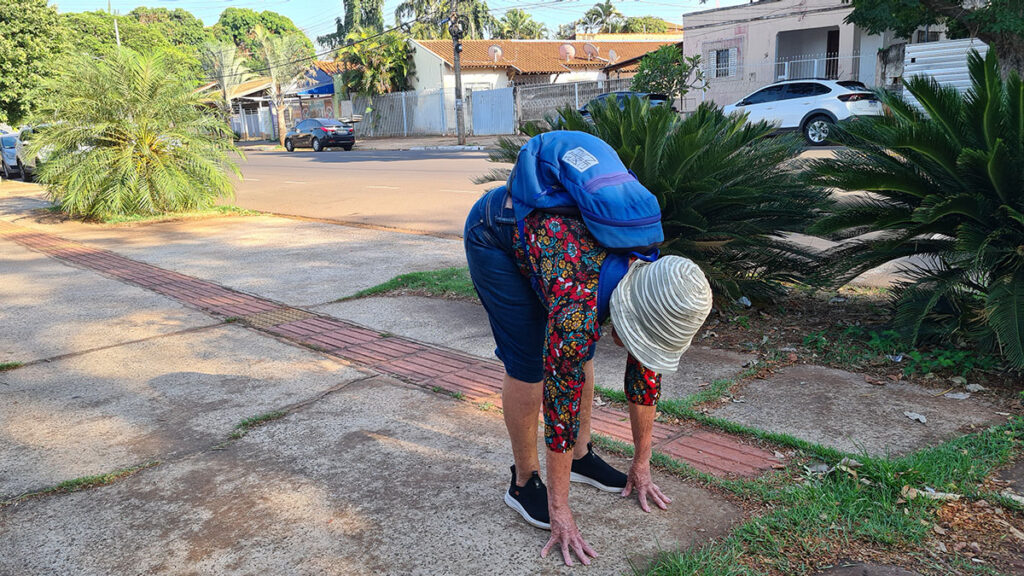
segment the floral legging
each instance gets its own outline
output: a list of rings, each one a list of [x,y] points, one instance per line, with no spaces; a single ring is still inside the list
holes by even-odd
[[[535,212],[527,217],[524,226],[527,237],[525,250],[517,230],[515,241],[517,262],[521,272],[529,278],[548,311],[544,366],[544,404],[545,440],[550,451],[561,452],[572,450],[578,437],[580,401],[585,380],[584,364],[591,348],[600,338],[597,301],[600,270],[607,253],[596,241],[579,218]],[[643,405],[655,405],[660,395],[660,375],[644,367],[629,354],[624,379],[624,390],[630,402]]]

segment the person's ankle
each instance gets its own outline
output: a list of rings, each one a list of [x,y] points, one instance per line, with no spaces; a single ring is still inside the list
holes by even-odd
[[[530,480],[536,472],[539,476],[539,470],[535,469],[529,470],[524,473],[520,473],[517,467],[516,478],[516,486],[520,488],[525,487]]]
[[[578,460],[586,456],[589,452],[589,440],[585,442],[577,442],[573,449],[573,460]]]

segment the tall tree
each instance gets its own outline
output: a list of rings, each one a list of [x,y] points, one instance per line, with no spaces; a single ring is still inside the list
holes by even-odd
[[[1011,69],[1024,75],[1024,4],[1019,0],[992,0],[980,1],[950,0],[843,0],[851,2],[854,9],[846,20],[876,34],[891,29],[901,37],[910,38],[914,31],[922,26],[945,25],[950,37],[976,37],[997,49],[1004,77]]]
[[[343,17],[335,18],[336,32],[320,36],[316,39],[320,44],[332,48],[341,47],[349,34],[359,29],[363,29],[373,32],[380,32],[384,29],[383,6],[383,0],[342,0],[343,8]]]
[[[171,44],[177,46],[190,46],[197,49],[212,38],[212,31],[205,27],[202,21],[186,10],[179,8],[172,10],[161,7],[152,8],[148,7],[138,7],[125,15],[152,29],[155,28]]]
[[[427,39],[450,38],[447,22],[451,7],[450,0],[404,0],[395,10],[395,21],[400,23],[414,21],[409,27],[410,33],[417,39]],[[496,22],[484,0],[467,0],[459,3],[459,10],[466,38],[475,39],[484,38]]]
[[[62,36],[56,9],[45,0],[5,0],[0,6],[0,123],[16,124],[28,115],[35,102],[32,92],[53,68],[49,65],[60,52]]]
[[[257,12],[247,8],[228,7],[222,13],[218,21],[213,28],[216,39],[229,40],[242,49],[243,53],[247,58],[247,65],[254,70],[259,69],[259,64],[263,57],[261,46],[257,38],[256,29],[261,26],[271,36],[278,36],[288,34],[295,34],[308,49],[309,53],[313,53],[313,44],[289,18],[278,13],[270,11]]]
[[[611,0],[605,0],[595,5],[584,15],[584,20],[593,25],[598,26],[598,32],[612,33],[617,32],[622,28],[625,19],[621,12],[615,7]]]
[[[283,146],[286,132],[284,113],[285,95],[288,89],[301,80],[311,64],[312,54],[308,39],[301,34],[287,33],[280,35],[272,35],[265,27],[257,26],[255,30],[255,38],[258,43],[262,59],[261,72],[271,78],[270,96],[276,110],[280,144]]]
[[[68,50],[75,53],[88,55],[97,58],[108,58],[118,49],[117,38],[119,37],[121,46],[140,52],[160,49],[163,58],[169,62],[193,83],[198,83],[204,76],[198,57],[196,47],[185,44],[177,45],[172,42],[166,30],[155,24],[142,22],[132,15],[119,16],[103,11],[67,13],[61,15],[68,42]],[[115,36],[115,20],[117,24],[118,36]]]
[[[376,38],[371,37],[374,33],[365,29],[357,29],[348,35],[346,45],[339,50],[338,60],[344,63],[346,68],[342,75],[344,84],[348,92],[364,95],[374,95],[407,89],[412,72],[408,45],[403,35],[392,32]]]
[[[493,30],[493,37],[503,39],[539,39],[547,36],[548,30],[544,25],[534,20],[531,15],[522,10],[516,9],[510,9],[496,23]]]
[[[253,78],[254,74],[245,66],[244,60],[240,55],[238,49],[233,43],[225,41],[209,41],[200,48],[200,59],[208,79],[216,83],[221,93],[221,106],[227,118],[232,112],[232,96],[237,86]],[[246,129],[244,121],[242,130]]]
[[[640,17],[630,17],[626,18],[622,28],[622,32],[637,34],[660,34],[669,31],[669,23],[662,19],[654,16],[642,16]]]

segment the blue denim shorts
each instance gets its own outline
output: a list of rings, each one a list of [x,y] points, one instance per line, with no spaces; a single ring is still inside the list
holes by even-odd
[[[486,193],[469,212],[464,232],[464,244],[473,284],[487,313],[496,345],[495,355],[503,362],[507,375],[526,382],[540,382],[544,376],[544,351],[548,313],[546,307],[533,288],[529,278],[521,273],[516,261],[514,242],[516,223],[510,197],[503,186]],[[588,358],[593,356],[593,347]]]

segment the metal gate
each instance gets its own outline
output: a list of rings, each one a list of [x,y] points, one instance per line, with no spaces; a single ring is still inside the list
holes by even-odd
[[[969,38],[965,39],[907,45],[905,49],[903,78],[909,79],[915,76],[930,77],[941,85],[954,87],[963,94],[972,86],[967,65],[967,56],[971,50],[977,50],[983,58],[986,54],[989,47],[978,39]],[[909,92],[904,91],[904,95],[911,104],[919,108],[922,107]]]
[[[516,130],[516,121],[514,97],[514,88],[509,87],[500,89],[476,91],[471,92],[472,125],[473,135],[487,135],[514,134]]]

